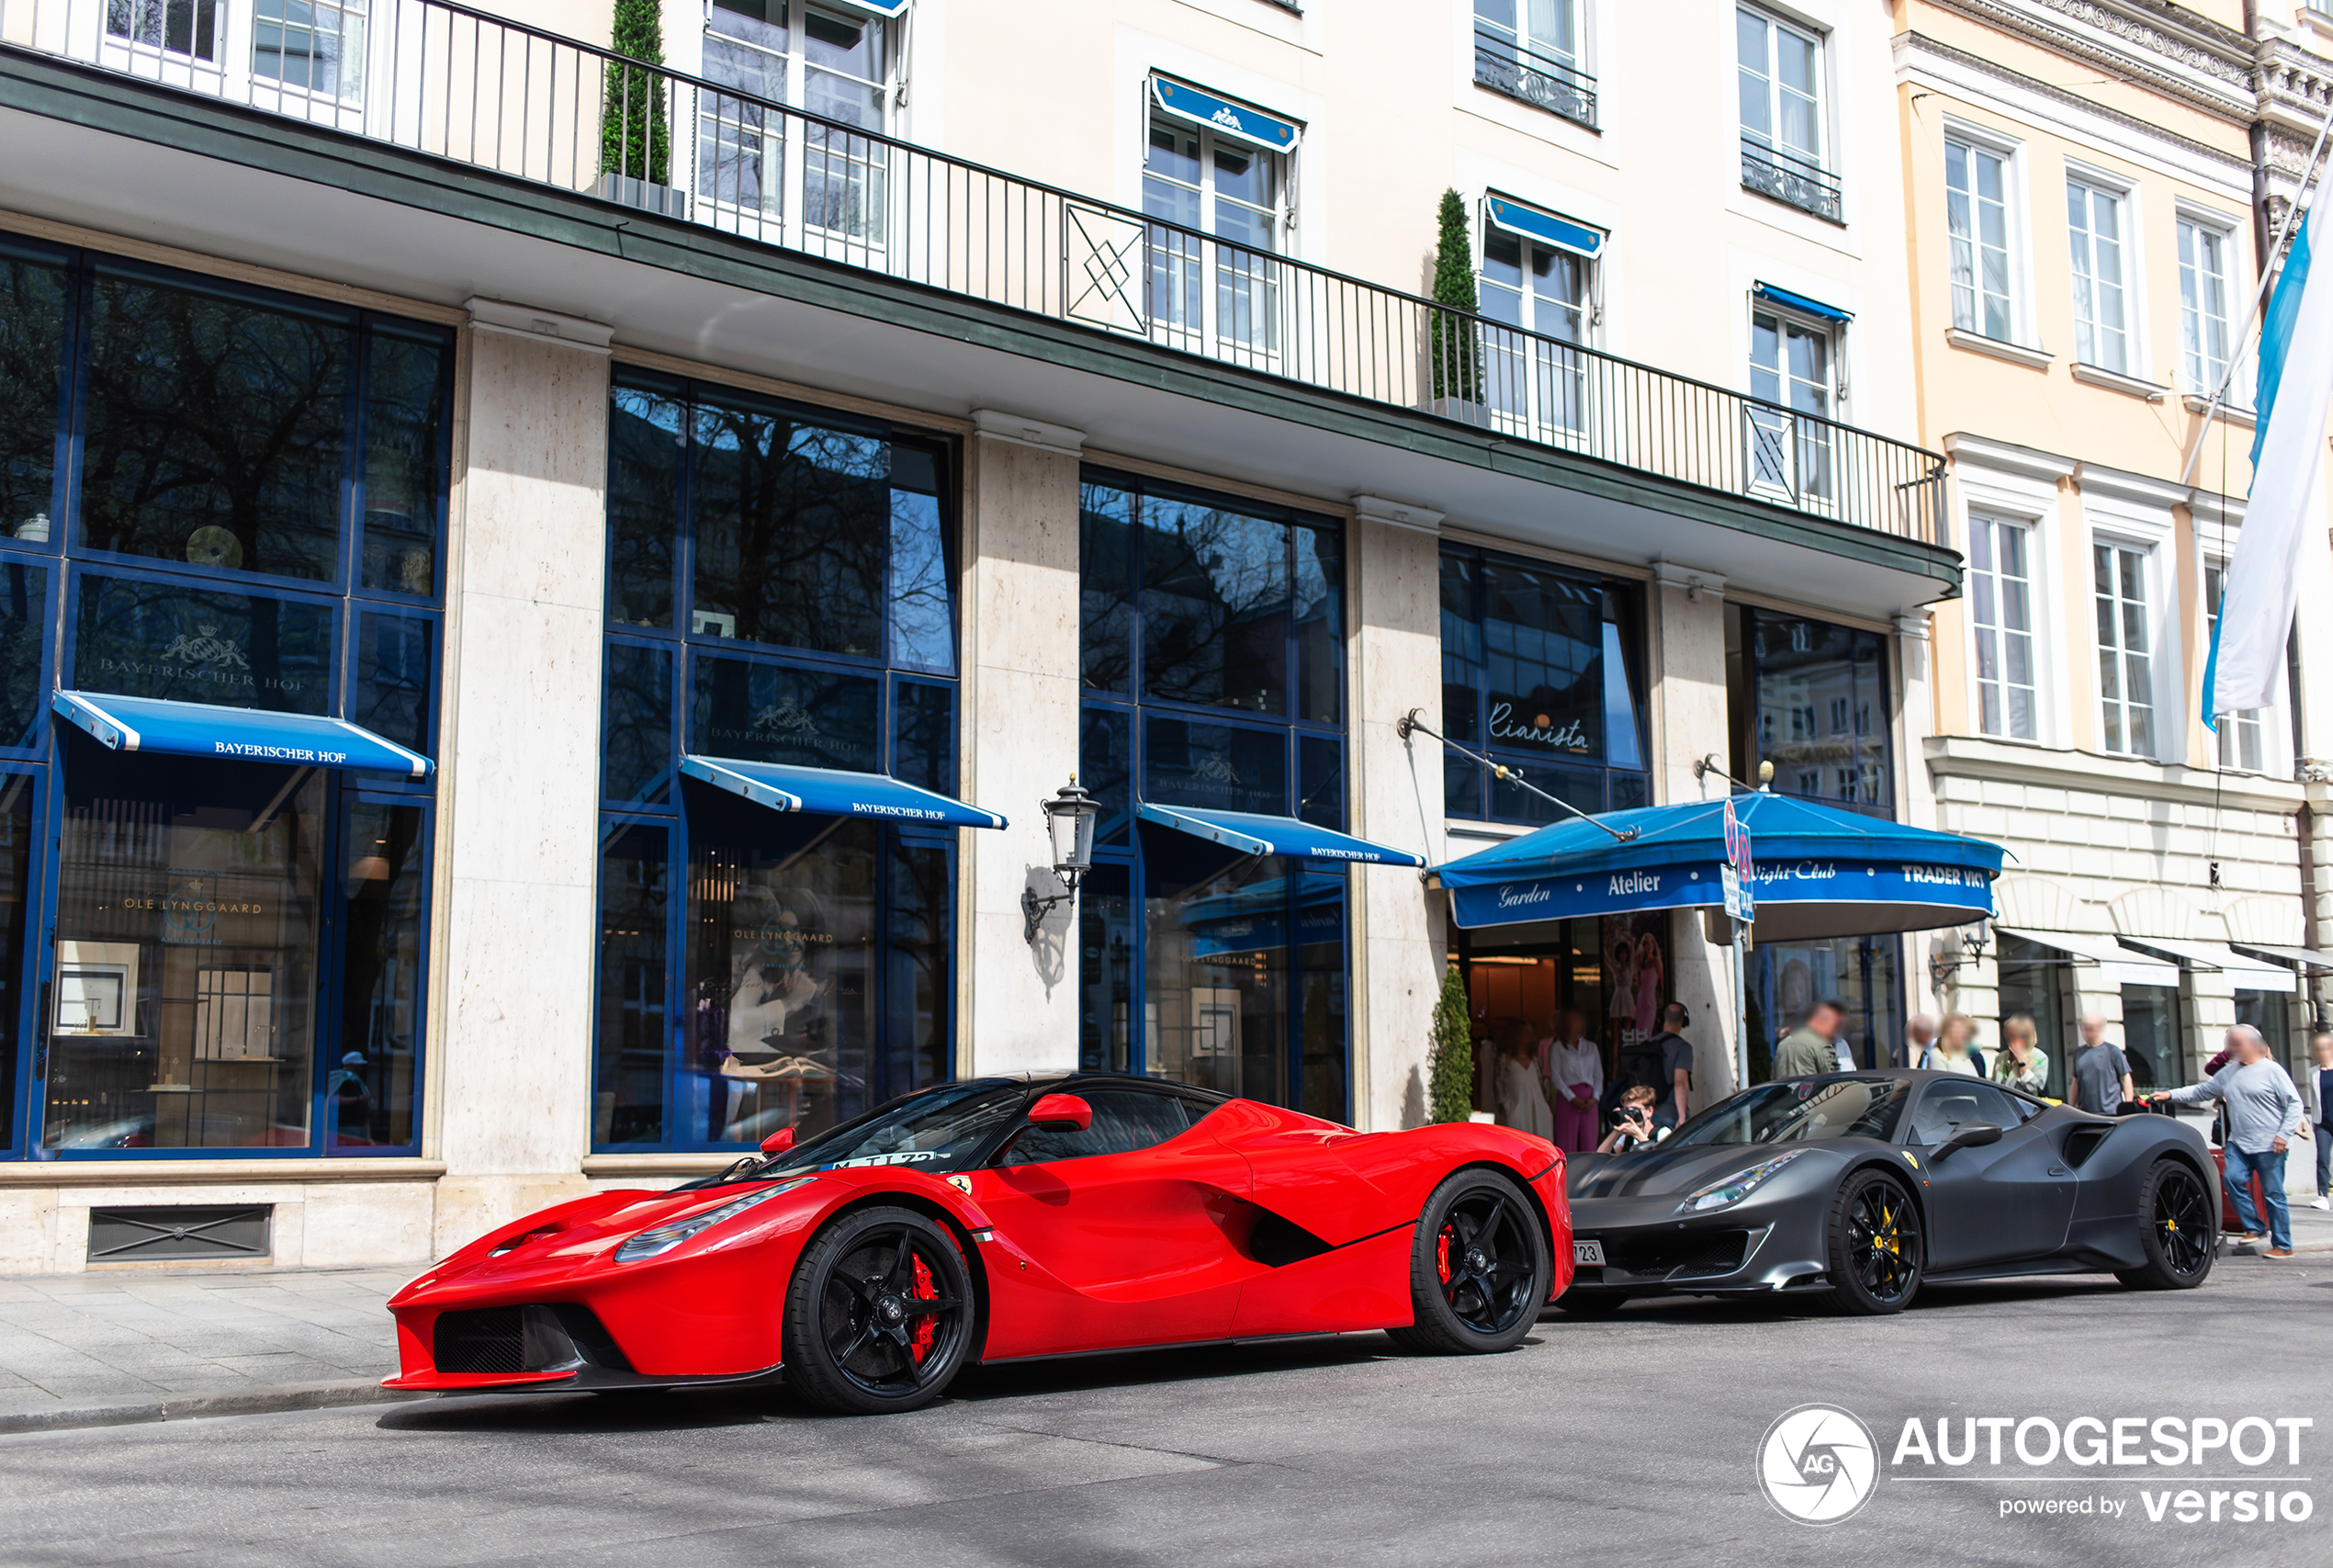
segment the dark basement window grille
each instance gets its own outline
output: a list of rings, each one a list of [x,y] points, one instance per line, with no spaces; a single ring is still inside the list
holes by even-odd
[[[169,1206],[91,1209],[87,1257],[89,1262],[264,1258],[270,1255],[271,1206]]]

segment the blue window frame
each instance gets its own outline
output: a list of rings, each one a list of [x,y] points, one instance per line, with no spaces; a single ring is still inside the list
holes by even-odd
[[[419,1153],[434,782],[111,752],[50,716],[50,694],[61,686],[344,717],[434,756],[442,655],[442,556],[450,476],[453,334],[426,323],[78,250],[0,235],[0,1069],[7,1082],[5,1152],[44,1158],[352,1156]]]
[[[954,833],[769,810],[678,773],[682,752],[886,774],[949,795],[958,790],[953,527],[955,455],[952,444],[923,433],[705,384],[620,369],[612,396],[592,1145],[604,1150],[721,1150],[750,1145],[786,1125],[808,1133],[954,1073]]]
[[[1489,755],[1538,787],[1589,813],[1651,804],[1645,726],[1641,591],[1637,584],[1466,547],[1448,547],[1440,557],[1443,734],[1456,745]],[[1445,807],[1448,817],[1536,824],[1559,819],[1559,809],[1453,750],[1445,756]]]
[[[1281,856],[1251,857],[1134,818],[1141,801],[1293,817],[1342,830],[1346,822],[1343,535],[1333,520],[1091,467],[1083,475],[1081,503],[1081,781],[1101,805],[1096,864],[1080,889],[1080,1065],[1196,1083],[1342,1121],[1349,1114],[1347,873]]]

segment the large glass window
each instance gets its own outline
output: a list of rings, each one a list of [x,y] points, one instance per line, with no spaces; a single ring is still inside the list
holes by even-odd
[[[20,759],[15,785],[0,778],[0,875],[17,913],[0,919],[0,1014],[9,1021],[12,1098],[32,1119],[7,1130],[10,1146],[70,1157],[245,1150],[367,1155],[418,1149],[433,784],[425,779],[108,750],[49,714],[53,688],[345,718],[428,756],[438,751],[439,570],[448,484],[452,335],[425,324],[77,251],[13,242],[0,252],[0,749]],[[36,801],[44,817],[7,871],[6,835]],[[20,1018],[37,1031],[30,1053],[13,1039]]]
[[[2179,992],[2178,987],[2126,985],[2121,987],[2123,1047],[2136,1090],[2143,1096],[2149,1089],[2175,1088],[2187,1081],[2182,1058]]]
[[[1960,330],[2007,342],[2015,335],[2010,246],[2009,158],[2000,152],[1959,140],[1946,140],[1945,155],[1953,325]]]
[[[1440,562],[1443,734],[1459,745],[1492,755],[1537,786],[1590,813],[1650,804],[1644,730],[1640,588],[1632,583],[1466,547],[1444,549]],[[1445,759],[1445,807],[1449,816],[1530,823],[1554,821],[1559,809],[1508,779],[1493,777],[1472,760],[1451,752]]]
[[[2074,1037],[2067,1026],[2066,990],[2071,962],[2057,950],[2003,932],[1998,934],[1998,1018],[2003,1021],[2022,1013],[2034,1021],[2038,1046],[2048,1059],[2047,1094],[2063,1099],[2068,1077]]]
[[[609,592],[602,762],[603,817],[593,1142],[601,1147],[713,1148],[753,1145],[785,1126],[812,1134],[952,1073],[954,833],[766,809],[676,773],[681,752],[893,776],[951,795],[957,790],[952,448],[918,434],[698,384],[626,376],[613,390],[608,507]]]
[[[2068,207],[2077,360],[2121,373],[2129,371],[2126,321],[2124,198],[2118,194],[2079,180],[2068,182]]]
[[[30,1054],[24,1048],[23,1031],[27,937],[38,917],[33,884],[36,852],[37,775],[20,773],[0,774],[0,1084],[9,1091],[0,1100],[0,1152],[18,1147],[17,1084],[19,1065]]]
[[[2038,738],[2038,703],[2029,526],[2020,523],[1970,513],[1968,585],[1978,704],[1978,728],[1983,734],[2029,740]]]
[[[1895,812],[1888,679],[1882,638],[1876,633],[1749,607],[1728,607],[1728,647],[1737,777],[1754,780],[1761,761],[1774,763],[1773,789],[1872,815],[1891,818]]]
[[[1904,1010],[1900,963],[1901,939],[1894,935],[1757,942],[1752,953],[1750,1011],[1753,1080],[1769,1075],[1773,1054],[1781,1040],[1801,1024],[1817,1001],[1836,1000],[1844,1011],[1843,1032],[1856,1066],[1874,1070],[1918,1064],[1902,1062]]]
[[[2264,770],[2266,729],[2262,722],[2264,710],[2251,709],[2217,716],[2215,723],[2218,765],[2225,770],[2258,773]],[[2204,570],[2204,595],[2207,613],[2207,646],[2216,637],[2226,584],[2226,562],[2215,558],[2206,560]]]
[[[1340,532],[1329,521],[1089,468],[1084,481],[1082,539],[1084,715],[1080,780],[1102,805],[1098,862],[1080,897],[1081,1062],[1211,1087],[1341,1120],[1347,1115],[1346,873],[1288,857],[1250,857],[1133,818],[1139,801],[1288,817],[1345,829],[1342,558]]]
[[[2093,544],[2093,586],[2101,696],[2102,740],[2105,750],[2143,756],[2153,755],[2152,666],[2147,552],[2140,548],[2102,541]]]

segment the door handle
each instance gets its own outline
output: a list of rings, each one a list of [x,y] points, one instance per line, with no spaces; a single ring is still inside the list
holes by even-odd
[[[2048,1168],[2048,1174],[2055,1177],[2062,1177],[2069,1175],[2070,1171],[2066,1168],[2054,1166]]]

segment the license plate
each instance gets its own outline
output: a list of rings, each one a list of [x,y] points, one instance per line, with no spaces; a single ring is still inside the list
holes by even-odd
[[[1600,1240],[1574,1240],[1574,1258],[1575,1267],[1590,1266],[1598,1267],[1605,1266],[1606,1260]]]

